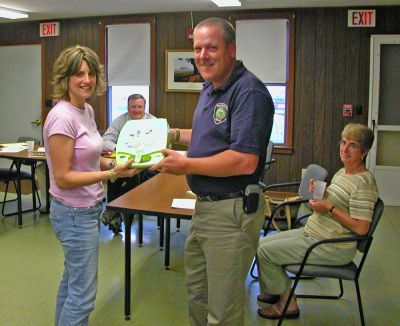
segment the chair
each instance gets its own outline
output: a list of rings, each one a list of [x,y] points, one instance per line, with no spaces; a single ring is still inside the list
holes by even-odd
[[[281,200],[280,203],[276,202],[277,203],[270,214],[265,216],[265,222],[263,230],[263,236],[267,235],[268,231],[272,229],[272,224],[278,231],[290,229],[292,228],[292,218],[294,227],[305,225],[305,219],[312,214],[312,211],[301,205],[308,202],[312,197],[312,193],[308,191],[311,178],[312,179],[323,181],[327,179],[328,174],[327,170],[316,164],[310,164],[306,169],[304,175],[300,181],[285,183],[274,184],[266,186],[263,189],[264,193],[269,190],[278,188],[298,186],[297,196],[290,200]],[[290,214],[290,208],[297,208],[297,215],[294,217],[289,216],[286,218],[277,218],[277,216],[282,210],[286,211],[286,214]],[[254,279],[258,279],[254,272],[256,264],[256,260],[254,260],[250,270],[250,274]]]
[[[1,168],[0,171],[0,181],[6,182],[6,188],[4,194],[2,209],[2,216],[8,216],[16,214],[16,212],[10,213],[5,214],[5,209],[6,203],[17,200],[15,199],[7,200],[8,191],[10,182],[13,182],[14,187],[17,191],[18,171],[14,168],[19,164],[25,165],[31,167],[31,172],[20,171],[20,180],[30,180],[32,185],[32,209],[23,210],[22,213],[27,212],[39,209],[41,207],[41,203],[36,184],[35,175],[36,163],[28,160],[23,161],[20,163],[15,160],[13,160],[9,169]],[[40,142],[38,139],[33,137],[21,137],[16,141],[21,142],[25,142],[29,140],[34,140],[38,145]],[[39,204],[37,207],[37,200],[37,199]]]
[[[274,147],[274,143],[271,141],[269,141],[267,145],[266,153],[266,157],[264,169],[260,179],[263,184],[264,182],[265,174],[270,168],[272,164],[276,162],[277,161],[273,158],[272,157]],[[261,185],[265,186],[264,184]]]
[[[316,277],[331,278],[338,279],[339,283],[340,291],[339,295],[295,295],[299,298],[332,299],[338,299],[342,297],[343,293],[343,285],[342,280],[350,280],[355,282],[361,325],[365,325],[359,284],[358,280],[373,239],[373,234],[379,221],[384,209],[384,205],[381,199],[379,198],[376,202],[369,231],[365,236],[356,236],[341,238],[328,239],[319,241],[310,246],[306,252],[303,260],[301,264],[290,265],[282,266],[288,271],[296,276],[292,289],[282,314],[284,316],[295,291],[301,276]],[[319,265],[307,264],[307,259],[314,248],[322,244],[329,243],[354,242],[352,241],[357,241],[357,249],[362,254],[360,262],[357,264],[353,261],[346,265],[338,266]],[[281,325],[283,318],[280,318],[278,325]]]
[[[281,230],[291,229],[291,220],[295,218],[294,224],[304,224],[304,218],[310,215],[311,211],[307,213],[300,209],[300,205],[309,201],[312,197],[312,193],[309,192],[310,179],[325,181],[328,175],[327,170],[316,164],[310,164],[306,169],[301,181],[268,185],[263,189],[264,193],[269,190],[278,188],[298,186],[297,195],[293,200],[282,200],[273,208],[270,216],[266,215],[266,221],[267,223],[264,228],[264,234],[265,236],[270,229],[272,224],[276,225]],[[285,209],[287,207],[294,207],[298,208],[298,212],[297,216],[286,219],[278,219],[277,216],[281,209]]]

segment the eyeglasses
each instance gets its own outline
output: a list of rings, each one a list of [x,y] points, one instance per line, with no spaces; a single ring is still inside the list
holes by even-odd
[[[351,149],[357,149],[361,147],[360,145],[354,142],[346,142],[346,141],[342,139],[343,140],[339,141],[339,146],[344,146],[344,147],[348,146]]]

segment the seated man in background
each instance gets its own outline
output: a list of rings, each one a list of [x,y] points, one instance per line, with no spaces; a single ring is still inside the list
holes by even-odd
[[[144,97],[140,94],[133,94],[128,97],[128,111],[115,119],[111,124],[102,137],[103,139],[103,151],[114,151],[117,143],[118,137],[125,123],[131,120],[149,119],[153,119],[157,117],[145,112],[146,101]]]
[[[128,111],[114,120],[102,137],[103,139],[103,151],[110,152],[114,152],[116,147],[117,141],[120,133],[125,123],[131,120],[148,119],[153,119],[157,117],[145,112],[146,100],[141,94],[133,94],[128,97]],[[107,184],[107,198],[108,202],[113,200],[132,189],[144,181],[156,174],[146,169],[136,176],[127,178],[120,178],[113,183],[109,182]],[[106,211],[103,215],[103,224],[108,225],[109,229],[111,230],[116,234],[122,231],[120,227],[122,220],[116,212],[110,211]],[[115,164],[115,160],[110,159],[110,168]]]

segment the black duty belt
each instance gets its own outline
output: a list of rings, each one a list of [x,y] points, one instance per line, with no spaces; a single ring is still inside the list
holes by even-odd
[[[202,202],[207,201],[218,201],[222,200],[235,198],[242,197],[243,195],[243,191],[238,191],[240,192],[235,192],[226,194],[216,195],[207,195],[201,196],[197,195],[197,200],[198,200]]]

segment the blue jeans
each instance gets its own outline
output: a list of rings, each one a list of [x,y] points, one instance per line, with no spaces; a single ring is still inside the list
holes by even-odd
[[[94,308],[94,302],[97,290],[98,266],[99,239],[100,221],[102,209],[101,203],[91,207],[83,208],[76,208],[65,205],[58,201],[53,199],[50,208],[50,218],[52,227],[58,239],[61,243],[64,253],[64,273],[58,290],[55,319],[55,326],[81,326],[88,325],[89,315]]]

